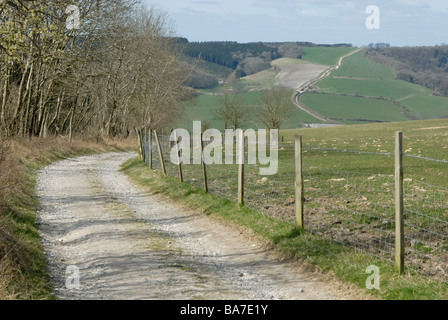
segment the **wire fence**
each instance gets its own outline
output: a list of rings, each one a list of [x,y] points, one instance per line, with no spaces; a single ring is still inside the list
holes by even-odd
[[[395,179],[393,161],[394,153],[381,153],[321,148],[307,146],[303,159],[303,186],[305,191],[304,214],[304,228],[312,233],[388,260],[394,260],[396,247],[396,212]],[[433,185],[420,181],[405,177],[403,203],[406,266],[422,273],[448,282],[448,188]],[[270,176],[261,176],[259,172],[260,164],[244,164],[244,204],[276,218],[295,223],[297,202],[295,188],[296,162],[294,157],[295,149],[293,144],[279,144],[279,161],[277,174]],[[237,202],[238,196],[238,164],[206,165],[206,181],[202,165],[195,164],[182,164],[183,182],[188,183],[197,188],[203,188],[207,183],[207,191]],[[362,157],[377,156],[391,164],[389,169],[376,172],[357,172],[334,168],[324,161],[319,162],[315,159],[325,159],[329,152],[335,157],[344,155],[341,161],[349,162],[356,159],[362,162]],[[142,156],[149,167],[151,159],[153,169],[162,170],[156,139],[150,139],[148,134],[142,133]],[[178,166],[172,163],[170,158],[173,145],[170,136],[158,135],[161,153],[167,175],[179,177]],[[421,160],[442,163],[444,160],[417,157]],[[403,154],[411,158],[415,156]]]
[[[423,273],[427,275],[438,277],[445,281],[448,281],[448,189],[443,187],[435,186],[409,178],[405,179],[405,197],[404,201],[405,205],[405,223],[406,255],[409,263]]]

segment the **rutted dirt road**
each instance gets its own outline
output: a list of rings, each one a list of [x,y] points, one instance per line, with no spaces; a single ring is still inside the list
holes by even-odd
[[[59,299],[78,299],[89,300],[114,299],[186,300],[201,299],[212,300],[281,299],[290,300],[354,298],[348,295],[347,287],[317,279],[320,275],[303,272],[296,266],[274,260],[263,246],[251,240],[238,231],[201,214],[188,211],[158,195],[151,195],[136,186],[119,170],[122,163],[136,155],[128,153],[113,153],[83,157],[62,161],[47,167],[39,173],[37,190],[41,204],[38,221],[56,294]],[[76,281],[67,283],[67,279],[76,279],[79,275],[79,289]],[[72,265],[79,269],[66,269]]]

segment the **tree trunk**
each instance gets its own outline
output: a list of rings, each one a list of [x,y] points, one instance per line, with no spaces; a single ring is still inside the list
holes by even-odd
[[[72,126],[74,114],[74,110],[72,108],[72,111],[69,122],[69,141],[72,142],[73,137],[73,133]]]
[[[9,89],[10,73],[10,69],[8,64],[7,68],[6,77],[4,80],[4,85],[2,99],[1,107],[0,120],[0,126],[3,126],[5,121],[5,113],[6,103],[9,93]]]

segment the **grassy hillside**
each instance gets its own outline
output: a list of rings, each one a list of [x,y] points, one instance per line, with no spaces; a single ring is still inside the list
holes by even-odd
[[[386,79],[388,80],[372,79],[363,79],[363,80],[348,78],[338,78],[334,74],[333,76],[319,82],[318,85],[322,92],[339,94],[338,93],[353,95],[359,95],[371,97],[383,97],[400,101],[411,95],[420,94],[424,94],[428,95],[432,93],[429,89],[401,81]]]
[[[396,79],[395,71],[387,66],[368,60],[364,56],[362,51],[346,58],[340,68],[331,74],[329,78],[322,80],[316,84],[314,90],[301,96],[300,101],[313,110],[324,116],[345,124],[363,124],[371,122],[384,122],[426,119],[434,119],[448,117],[448,98],[434,95],[433,91],[425,87]],[[350,52],[353,48],[344,48],[308,47],[303,49],[303,60],[282,58],[272,61],[273,68],[241,79],[234,83],[246,100],[246,104],[253,110],[253,119],[245,125],[254,128],[264,128],[263,124],[258,121],[256,117],[257,100],[261,91],[273,87],[278,80],[279,68],[307,63],[314,63],[326,65],[335,65],[340,57]],[[223,123],[213,115],[218,105],[216,96],[208,96],[200,95],[195,103],[189,105],[184,120],[177,123],[181,126],[189,128],[193,120],[207,121],[212,127],[223,128]],[[295,108],[294,112],[289,116],[287,121],[283,124],[282,129],[289,129],[296,128],[300,122],[322,122],[299,109]],[[225,90],[232,89],[230,84],[199,91],[205,94],[219,94]]]
[[[320,114],[324,115],[329,118],[340,121],[347,124],[365,121],[377,122],[384,121],[402,121],[409,120],[394,104],[388,101],[382,101],[353,96],[345,96],[329,94],[324,94],[310,93],[305,95],[299,100],[306,105],[311,107]]]
[[[420,119],[434,119],[448,116],[448,98],[435,96],[433,91],[422,86],[395,79],[395,73],[392,68],[373,62],[365,58],[361,52],[345,58],[342,66],[329,77],[317,83],[314,92],[302,96],[301,101],[310,108],[329,118],[336,119],[341,122],[347,124],[382,121],[400,121]]]
[[[288,130],[281,132],[288,142],[293,142],[295,133],[303,135],[304,144],[315,147],[372,152],[394,152],[394,133],[401,130],[404,134],[404,151],[409,154],[448,161],[448,119],[438,119],[436,120],[408,121],[388,123],[357,125],[329,128],[293,130]],[[443,163],[431,162],[410,158],[405,158],[405,175],[420,180],[424,179],[427,183],[448,187],[446,176],[448,176],[448,166]],[[382,170],[382,164],[386,166],[385,172],[391,173],[390,169],[393,164],[393,159],[387,159],[384,163],[379,161],[380,157],[372,156],[361,157],[359,162],[353,161],[357,156],[326,153],[324,161],[335,168],[357,172]]]
[[[278,80],[278,76],[281,68],[293,67],[299,65],[314,63],[328,66],[337,64],[340,57],[350,52],[354,48],[340,47],[305,47],[303,50],[303,59],[282,58],[271,61],[273,68],[236,80],[233,84],[218,85],[212,88],[197,90],[199,94],[195,101],[191,101],[186,104],[186,114],[176,125],[183,128],[191,129],[192,125],[192,121],[202,121],[206,122],[213,128],[223,129],[224,123],[215,116],[215,112],[218,107],[218,100],[216,95],[235,88],[239,91],[238,95],[244,96],[247,105],[253,110],[252,115],[252,121],[245,123],[245,127],[258,128],[266,128],[257,118],[256,113],[256,109],[258,105],[258,100],[262,91],[273,87]],[[296,107],[294,107],[292,112],[282,126],[282,129],[290,129],[297,128],[300,123],[320,123],[321,121]],[[220,67],[215,70],[211,63],[200,63],[201,70],[206,70],[210,74],[215,73],[220,75],[221,77],[228,76],[228,69],[224,70]]]
[[[309,62],[326,65],[328,66],[332,66],[337,64],[340,57],[343,56],[353,50],[353,48],[347,47],[333,47],[335,48],[327,47],[305,47],[303,51],[302,59]]]
[[[416,94],[415,96],[411,96],[399,102],[404,103],[409,110],[420,119],[440,118],[444,118],[448,117],[448,98],[446,97],[435,96],[431,94]]]
[[[394,70],[390,68],[371,61],[364,58],[362,52],[359,52],[344,59],[343,65],[331,75],[334,77],[344,77],[370,79],[395,79],[395,75]]]

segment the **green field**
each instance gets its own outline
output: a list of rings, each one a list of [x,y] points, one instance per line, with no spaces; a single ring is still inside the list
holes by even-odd
[[[360,95],[370,97],[382,97],[390,99],[400,100],[411,95],[428,95],[433,92],[429,89],[403,81],[391,80],[367,79],[369,80],[343,79],[331,77],[317,83],[317,85],[322,92],[338,94]]]
[[[346,124],[367,121],[375,122],[396,121],[404,121],[409,119],[392,103],[387,101],[382,101],[358,97],[324,94],[309,93],[302,96],[300,101],[319,113],[328,117]]]
[[[380,121],[401,121],[419,119],[434,119],[448,116],[448,97],[434,96],[433,91],[422,86],[395,79],[395,74],[393,69],[373,62],[365,58],[361,52],[345,58],[340,68],[332,73],[330,77],[319,82],[315,85],[314,94],[306,94],[301,97],[301,102],[312,109],[329,118],[338,119],[345,124],[351,124],[364,123],[353,119],[369,120],[373,122]],[[328,93],[326,95],[317,93]]]
[[[443,118],[448,117],[448,97],[443,97],[431,95],[417,95],[403,100],[401,103],[405,104],[408,109],[420,119]]]
[[[389,100],[398,102],[408,109],[410,113],[418,119],[427,119],[444,117],[448,116],[448,98],[433,95],[433,91],[425,87],[398,80],[385,80],[371,79],[367,80],[343,79],[331,77],[323,80],[317,83],[318,91],[337,95],[342,94],[357,96],[370,97],[385,98]],[[313,101],[313,103],[321,104],[321,101]]]
[[[394,135],[396,131],[402,131],[404,135],[403,145],[405,153],[430,158],[448,161],[448,119],[436,119],[434,120],[406,121],[401,122],[366,124],[330,128],[289,130],[282,131],[282,135],[286,137],[286,142],[293,143],[295,134],[301,134],[305,145],[323,148],[364,151],[369,152],[394,152]],[[384,163],[376,156],[359,157],[359,155],[329,153],[323,158],[316,158],[322,165],[348,171],[365,172],[371,172],[378,171],[393,174],[393,159],[386,157]],[[448,173],[448,166],[443,163],[438,163],[409,158],[405,158],[405,176],[420,180],[424,179],[427,183],[448,187],[447,179]],[[353,161],[360,158],[359,162]]]
[[[321,64],[329,66],[333,66],[337,64],[340,57],[351,52],[354,48],[341,47],[337,48],[329,47],[305,47],[303,50],[303,57],[302,55],[303,60],[308,61],[314,63]]]
[[[448,116],[448,98],[434,95],[433,91],[425,87],[399,80],[395,80],[395,73],[393,69],[366,59],[361,51],[344,59],[343,64],[327,78],[317,83],[312,92],[301,96],[300,101],[323,116],[348,125],[372,122],[379,122],[402,121],[420,119],[436,119]],[[193,120],[207,121],[209,125],[215,128],[222,129],[224,125],[214,114],[218,106],[216,94],[232,88],[230,84],[207,90],[201,90],[197,99],[187,105],[186,116],[177,124],[182,127],[190,128]],[[246,91],[242,95],[253,114],[252,121],[246,122],[245,127],[258,128],[265,128],[256,116],[256,110],[261,91],[273,86],[275,82],[277,73],[273,70],[267,70],[260,73],[239,80],[238,85],[239,90]],[[335,65],[340,57],[350,52],[354,48],[337,48],[312,47],[304,48],[303,61],[295,61],[283,59],[279,59],[278,63],[303,63],[309,62],[327,65]],[[284,123],[281,129],[290,129],[297,128],[300,123],[320,123],[320,121],[296,107]]]
[[[193,121],[200,121],[207,122],[212,127],[220,130],[224,130],[224,122],[217,117],[215,113],[219,105],[218,96],[214,95],[199,95],[193,103],[189,102],[186,106],[186,112],[184,116],[176,125],[180,128],[191,130]],[[254,91],[238,94],[238,96],[244,97],[245,103],[249,108],[252,120],[247,122],[243,125],[243,129],[249,128],[258,129],[263,129],[267,127],[258,119],[256,113],[262,91]],[[296,107],[295,108],[291,101],[293,111],[288,115],[287,119],[283,124],[281,129],[293,129],[298,127],[300,122],[320,122],[318,120]]]
[[[371,61],[367,59],[363,56],[362,52],[359,52],[344,59],[342,66],[331,75],[334,77],[348,77],[370,79],[381,79],[388,80],[397,78],[393,69],[388,67]]]
[[[224,123],[216,117],[215,113],[218,106],[218,100],[217,95],[232,89],[231,84],[218,86],[210,89],[198,90],[199,95],[193,100],[186,103],[186,110],[185,114],[176,124],[176,126],[191,130],[193,121],[201,121],[206,122],[213,128],[224,129]],[[244,128],[266,128],[257,118],[256,110],[261,92],[274,86],[278,72],[271,69],[238,80],[238,89],[244,91],[238,96],[243,96],[253,115],[252,120],[245,123]],[[303,60],[291,59],[284,58],[273,61],[273,65],[277,66],[294,64],[311,63],[321,64],[330,66],[337,64],[339,58],[353,50],[353,48],[309,47],[311,48],[304,48]],[[321,123],[321,121],[298,108],[291,103],[294,107],[292,112],[288,116],[280,129],[293,129],[298,127],[300,123]],[[222,75],[226,70],[221,69],[218,70]],[[208,63],[206,69],[212,71]]]

